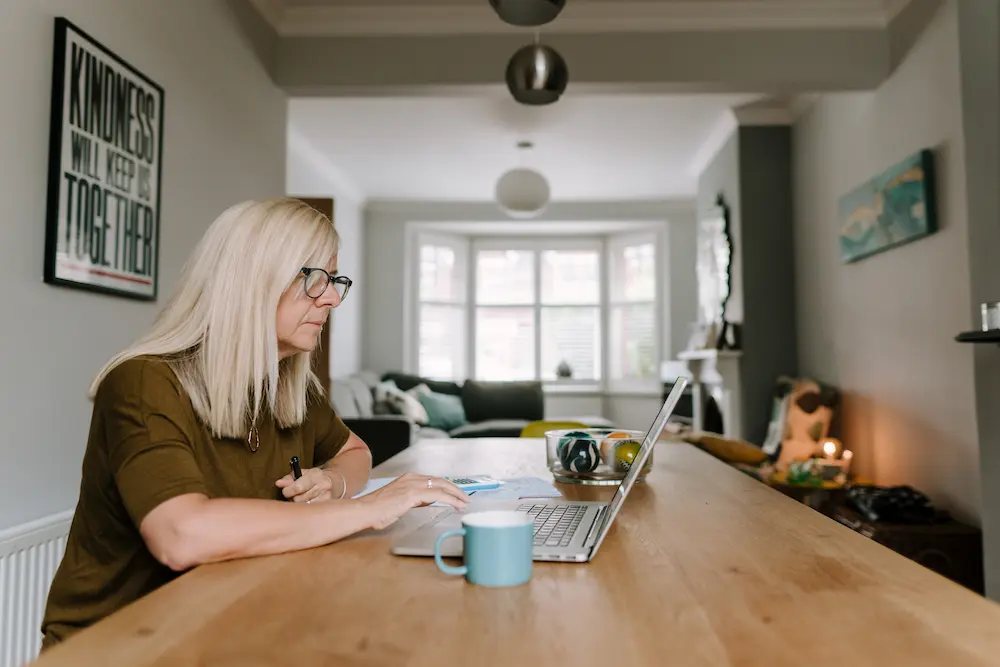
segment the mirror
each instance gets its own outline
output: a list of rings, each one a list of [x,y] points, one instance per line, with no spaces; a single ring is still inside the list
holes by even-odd
[[[716,205],[699,220],[698,237],[697,272],[699,299],[699,321],[704,324],[722,324],[725,320],[725,309],[730,293],[732,249],[729,226],[729,212],[721,193],[716,200]]]

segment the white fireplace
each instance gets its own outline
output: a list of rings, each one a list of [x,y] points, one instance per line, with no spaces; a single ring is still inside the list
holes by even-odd
[[[700,431],[704,429],[704,409],[706,392],[714,398],[722,414],[724,437],[744,439],[744,425],[743,421],[740,371],[741,351],[708,349],[680,352],[677,359],[685,363],[691,376],[693,407],[693,428]]]

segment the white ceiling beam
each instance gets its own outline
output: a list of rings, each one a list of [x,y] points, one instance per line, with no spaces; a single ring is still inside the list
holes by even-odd
[[[853,30],[831,31],[726,31],[666,34],[645,33],[565,34],[548,36],[545,40],[562,54],[569,66],[569,95],[609,87],[622,91],[744,92],[777,95],[822,90],[870,90],[879,84],[889,72],[889,60],[883,31]],[[495,35],[283,38],[279,51],[274,80],[293,95],[419,94],[419,90],[441,90],[503,85],[506,64],[511,54],[526,43],[527,36]]]
[[[604,0],[585,3],[569,2],[558,18],[541,29],[543,35],[612,32],[653,32],[738,30],[883,29],[908,0],[757,0],[675,0],[668,2]],[[531,34],[530,30],[512,27],[499,19],[485,1],[475,6],[349,4],[320,6],[281,6],[278,0],[252,0],[257,5],[265,5],[264,11],[281,36],[453,35],[472,34]]]
[[[285,20],[286,9],[282,0],[249,0],[249,3],[257,10],[259,14],[273,26],[280,36],[281,33],[281,27]]]

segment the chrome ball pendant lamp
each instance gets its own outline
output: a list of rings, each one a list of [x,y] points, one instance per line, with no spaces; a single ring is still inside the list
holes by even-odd
[[[499,17],[505,22],[511,25],[529,27],[542,25],[555,19],[562,10],[565,4],[565,0],[489,0],[490,4]]]
[[[509,91],[515,100],[525,105],[543,105],[556,102],[565,91],[568,83],[568,68],[565,61],[559,53],[551,47],[535,43],[521,48],[509,60],[506,71],[506,81]]]

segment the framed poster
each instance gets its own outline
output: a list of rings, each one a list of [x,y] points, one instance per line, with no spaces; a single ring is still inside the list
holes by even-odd
[[[157,298],[164,110],[164,89],[61,16],[55,20],[44,282],[151,301]]]

